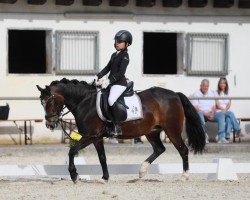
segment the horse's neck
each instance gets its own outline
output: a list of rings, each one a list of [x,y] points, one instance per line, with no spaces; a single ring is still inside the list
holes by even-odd
[[[93,116],[93,115],[91,114],[96,113],[97,116],[96,105],[96,95],[95,95],[90,98],[91,97],[86,97],[81,100],[72,102],[68,104],[65,105],[72,114],[73,115],[79,132],[82,133],[87,133],[88,131],[88,117]]]
[[[76,118],[80,113],[84,113],[87,114],[87,112],[93,109],[89,109],[92,108],[96,109],[95,107],[96,97],[96,93],[95,95],[87,96],[79,96],[71,97],[67,99],[66,97],[65,100],[65,105],[72,113]]]

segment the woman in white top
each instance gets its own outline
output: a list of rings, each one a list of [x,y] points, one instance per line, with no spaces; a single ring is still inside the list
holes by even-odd
[[[226,119],[226,125],[225,130],[226,136],[226,140],[230,142],[230,134],[233,127],[233,131],[235,131],[237,136],[240,137],[244,136],[243,135],[241,132],[240,126],[233,112],[229,110],[231,106],[231,100],[227,99],[218,99],[217,101],[216,99],[216,104],[217,112],[221,112],[225,113]],[[217,93],[219,97],[226,97],[228,96],[229,88],[228,83],[226,78],[222,77],[221,79],[220,77],[218,84]]]

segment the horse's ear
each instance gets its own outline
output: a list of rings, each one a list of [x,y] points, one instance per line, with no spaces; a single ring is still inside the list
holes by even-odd
[[[37,89],[41,92],[44,90],[38,85],[36,85]]]
[[[51,93],[50,88],[47,84],[45,87],[47,93],[48,92],[50,95]]]

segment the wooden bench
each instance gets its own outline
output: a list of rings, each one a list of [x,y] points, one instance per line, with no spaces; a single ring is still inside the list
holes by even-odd
[[[21,135],[22,134],[24,134],[24,141],[25,145],[32,144],[32,133],[33,135],[32,126],[32,122],[38,123],[43,121],[43,119],[10,119],[6,120],[0,120],[0,124],[2,122],[13,122],[13,123],[17,128],[19,132],[20,136],[19,137],[19,142],[20,146],[22,144]],[[23,127],[20,127],[20,124],[19,126],[18,122],[23,123]]]

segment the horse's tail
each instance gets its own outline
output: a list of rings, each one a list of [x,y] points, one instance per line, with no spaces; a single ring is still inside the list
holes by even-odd
[[[202,153],[205,147],[206,142],[205,133],[200,120],[198,114],[188,98],[183,94],[179,92],[177,93],[181,101],[183,106],[186,119],[185,121],[186,123],[186,130],[188,138],[188,143],[192,150],[194,150],[194,153]]]

